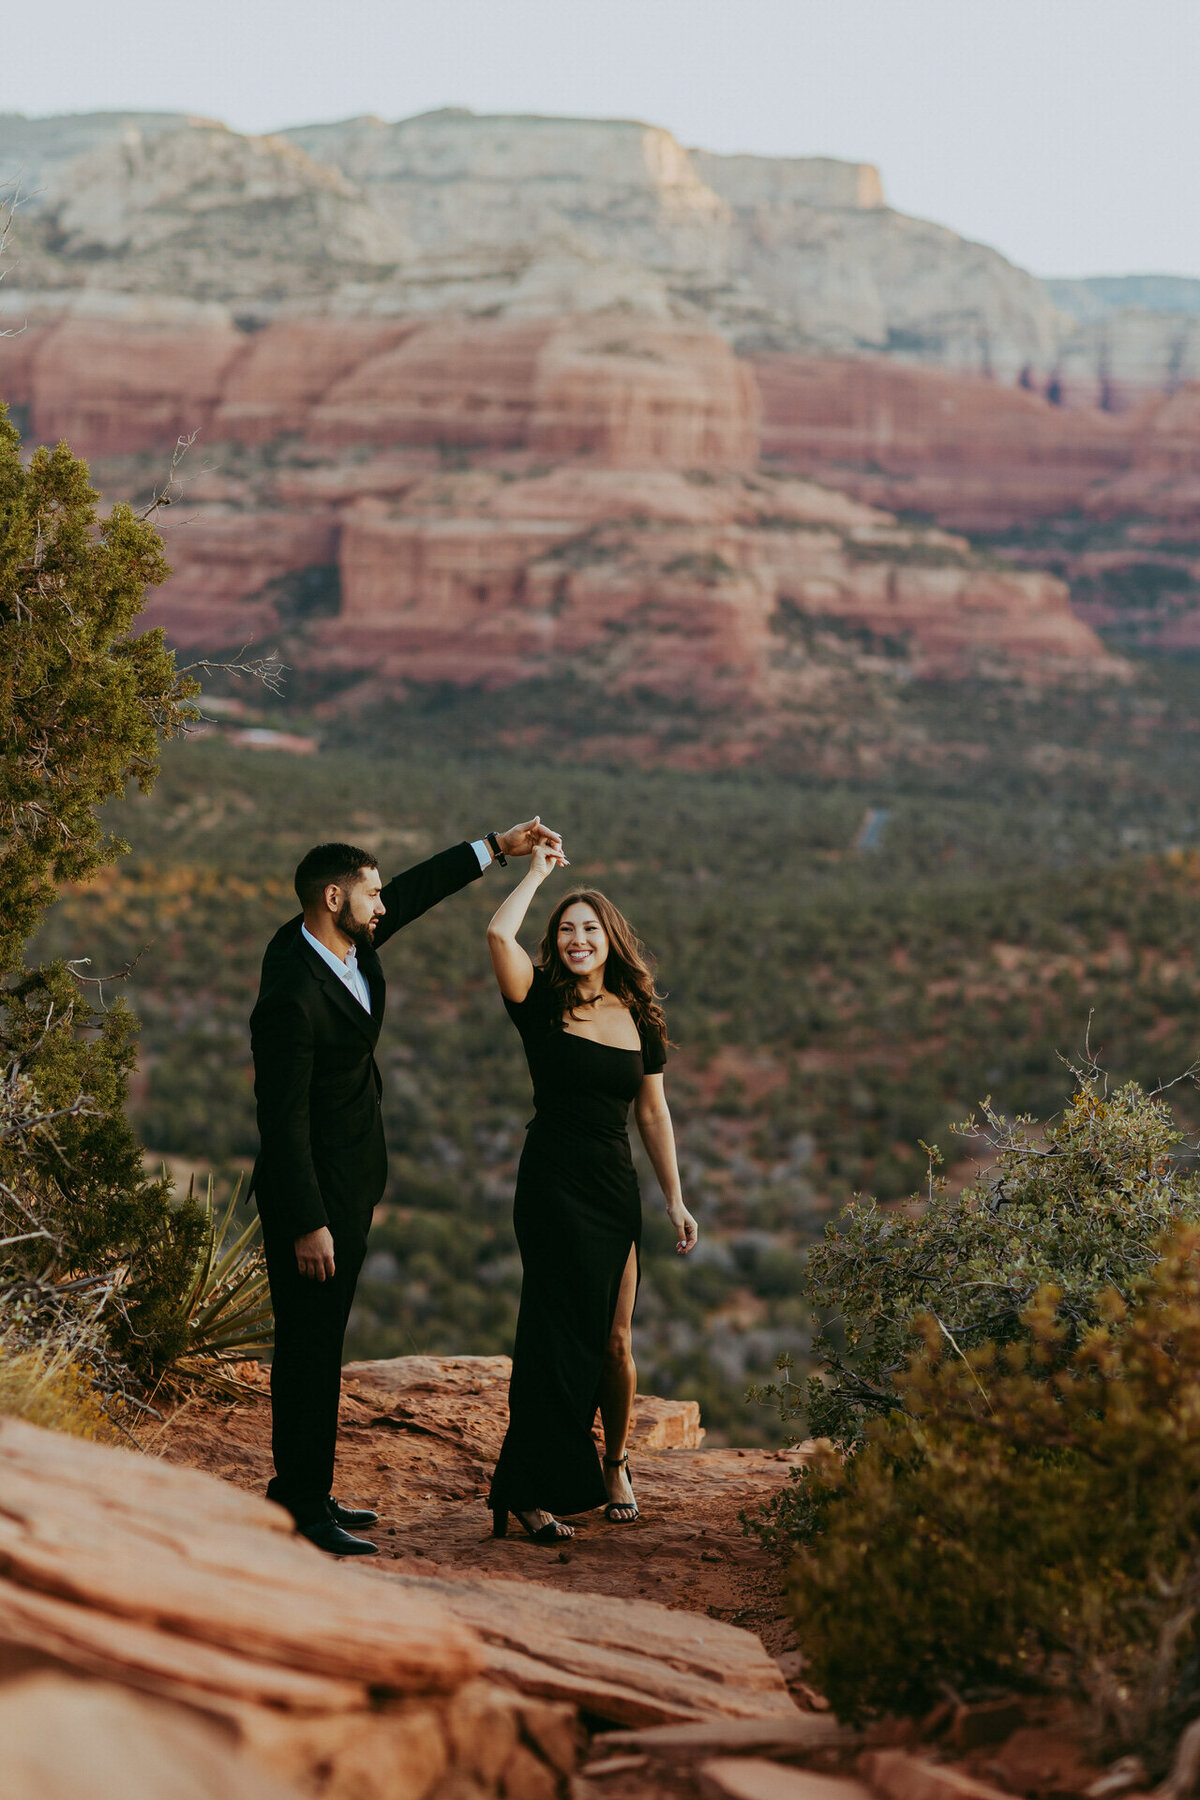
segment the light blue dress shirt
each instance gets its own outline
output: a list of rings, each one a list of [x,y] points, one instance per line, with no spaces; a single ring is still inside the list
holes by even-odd
[[[370,996],[368,984],[357,963],[356,949],[351,945],[344,961],[323,944],[302,925],[302,936],[313,949],[341,980],[347,989],[369,1014],[371,1009]]]

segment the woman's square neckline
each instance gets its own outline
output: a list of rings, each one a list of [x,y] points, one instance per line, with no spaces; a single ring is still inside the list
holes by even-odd
[[[611,1050],[624,1055],[642,1055],[642,1043],[635,1048],[610,1044],[582,1033],[569,1031],[564,1024],[562,1028],[562,1036],[576,1040],[589,1043],[597,1047]]]
[[[602,1048],[614,1050],[627,1055],[642,1054],[641,1035],[638,1031],[639,1042],[636,1047],[628,1047],[609,1043],[581,1032],[569,1030],[564,1014],[562,1021],[561,1029],[564,1036],[595,1044]],[[630,1009],[626,1006],[625,1011],[636,1032],[638,1030],[636,1022]]]

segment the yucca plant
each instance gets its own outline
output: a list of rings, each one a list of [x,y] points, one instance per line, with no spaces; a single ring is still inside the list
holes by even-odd
[[[186,1346],[164,1375],[167,1383],[201,1383],[230,1394],[248,1394],[256,1391],[233,1373],[233,1365],[269,1347],[274,1333],[266,1267],[257,1217],[231,1237],[242,1183],[240,1176],[219,1219],[216,1210],[213,1178],[210,1174],[199,1204],[204,1217],[202,1240],[190,1287],[183,1296],[180,1317],[186,1329]],[[195,1199],[195,1177],[188,1189],[189,1202]]]

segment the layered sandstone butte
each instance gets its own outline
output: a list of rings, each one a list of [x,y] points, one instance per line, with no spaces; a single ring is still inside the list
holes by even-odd
[[[981,568],[963,541],[896,526],[894,512],[926,511],[953,524],[988,525],[1040,511],[1119,503],[1120,483],[1140,480],[1144,503],[1195,485],[1187,466],[1195,422],[1185,393],[1120,417],[1061,410],[1028,391],[875,361],[768,356],[751,365],[709,330],[621,314],[541,319],[284,320],[248,331],[218,310],[158,302],[135,320],[66,307],[0,343],[0,387],[21,410],[32,438],[64,438],[86,455],[145,457],[199,431],[200,457],[182,508],[160,516],[175,574],[150,611],[177,644],[206,649],[260,641],[295,623],[306,592],[326,596],[287,659],[346,679],[360,674],[380,697],[426,683],[497,687],[570,672],[612,694],[629,690],[752,717],[755,736],[771,736],[820,684],[804,626],[863,634],[917,675],[995,673],[1042,681],[1119,671],[1051,576]],[[784,474],[793,469],[839,485],[871,508]],[[226,474],[224,444],[240,447],[242,475]]]
[[[754,359],[763,408],[763,454],[769,465],[807,473],[887,508],[931,516],[944,525],[967,530],[1003,530],[1051,516],[1080,512],[1098,520],[1142,515],[1193,525],[1200,513],[1200,382],[1189,383],[1168,394],[1148,395],[1121,413],[1060,407],[1025,389],[934,370],[909,368],[879,359],[818,359],[779,354]]]
[[[0,343],[0,384],[24,413],[34,438],[64,437],[86,455],[139,455],[199,430],[210,467],[222,468],[222,442],[257,454],[244,477],[200,472],[180,511],[160,515],[176,574],[151,609],[176,643],[208,648],[268,636],[286,621],[290,581],[316,579],[341,597],[336,617],[310,623],[305,655],[344,676],[360,670],[392,692],[420,683],[501,686],[570,669],[598,685],[755,713],[768,734],[809,689],[815,672],[790,622],[802,617],[878,637],[917,674],[1011,671],[1038,681],[1116,669],[1052,577],[980,569],[964,542],[896,527],[893,517],[804,482],[755,475],[760,445],[776,463],[823,474],[891,507],[921,507],[929,484],[944,478],[958,496],[984,493],[993,511],[1027,490],[1038,504],[1076,501],[1081,488],[1129,469],[1130,422],[1102,417],[1098,428],[1025,392],[877,363],[770,357],[754,368],[711,331],[620,315],[540,320],[283,321],[249,332],[205,309],[188,316],[166,308],[138,323],[68,310]],[[1156,454],[1178,457],[1190,416],[1179,399]]]
[[[504,687],[568,672],[610,695],[635,692],[741,716],[758,740],[776,734],[821,681],[799,624],[873,636],[918,674],[1014,674],[1036,681],[1120,673],[1121,667],[1070,609],[1065,585],[1044,574],[979,568],[962,539],[897,527],[891,516],[801,481],[748,475],[606,470],[570,464],[545,472],[425,472],[383,458],[355,470],[371,497],[331,501],[329,468],[281,472],[270,493],[276,503],[250,510],[193,504],[184,523],[167,520],[168,549],[178,572],[149,610],[174,641],[199,647],[244,642],[250,627],[268,631],[279,620],[270,596],[237,602],[234,590],[293,547],[298,567],[311,545],[330,542],[341,582],[339,614],[310,623],[305,665],[363,679],[372,695],[409,692],[414,684]]]
[[[378,678],[501,686],[566,667],[587,671],[611,693],[633,690],[742,710],[764,709],[760,727],[769,731],[772,711],[801,696],[812,670],[803,651],[788,654],[787,621],[798,616],[868,632],[902,647],[918,672],[944,674],[1015,670],[1048,678],[1112,667],[1090,630],[1071,614],[1064,585],[1045,575],[978,569],[964,540],[898,529],[890,516],[841,500],[801,482],[734,476],[699,483],[671,473],[608,476],[572,468],[505,482],[477,474],[426,478],[395,501],[363,500],[346,512],[341,541],[343,615],[319,629],[324,655],[335,667],[372,666]]]
[[[167,452],[180,434],[257,445],[293,433],[315,446],[340,451],[366,446],[461,447],[473,450],[527,449],[557,458],[582,452],[605,466],[750,467],[759,453],[758,389],[752,370],[713,332],[623,316],[539,321],[295,321],[247,332],[215,309],[150,306],[116,319],[76,310],[32,320],[18,336],[0,339],[0,395],[23,412],[36,442],[66,437],[76,452],[91,458],[148,451]]]
[[[1145,320],[1137,308],[1110,308],[1103,318],[1057,303],[1046,286],[990,249],[887,207],[876,169],[835,159],[726,156],[685,148],[664,129],[634,121],[492,116],[450,109],[392,123],[367,116],[254,139],[184,115],[100,114],[54,120],[0,114],[0,174],[22,175],[30,198],[16,231],[21,292],[4,298],[19,313],[33,294],[81,292],[219,300],[263,320],[314,311],[367,317],[443,314],[537,318],[623,310],[715,329],[736,346],[835,354],[869,352],[912,362],[975,370],[1012,384],[1022,373],[1082,404],[1112,403],[1199,371],[1200,342],[1165,314]]]

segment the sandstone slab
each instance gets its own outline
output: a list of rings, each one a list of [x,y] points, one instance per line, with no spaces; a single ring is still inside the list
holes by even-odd
[[[664,1725],[629,1731],[609,1731],[593,1741],[595,1751],[641,1751],[675,1755],[771,1753],[798,1757],[819,1751],[847,1748],[860,1741],[859,1735],[828,1714],[796,1711],[792,1716],[782,1715],[756,1719],[727,1718],[691,1723]]]
[[[403,1563],[369,1567],[335,1564],[293,1536],[286,1516],[262,1499],[185,1467],[0,1420],[0,1686],[35,1669],[117,1686],[170,1713],[213,1720],[248,1764],[306,1789],[319,1777],[323,1800],[430,1800],[443,1794],[556,1796],[579,1756],[579,1714],[627,1727],[720,1720],[769,1721],[771,1737],[790,1737],[786,1721],[799,1719],[776,1663],[752,1633],[701,1612],[679,1612],[646,1599],[554,1586],[570,1569],[529,1545],[531,1581]],[[372,1364],[347,1380],[345,1441],[384,1442],[397,1428],[385,1409],[408,1403],[412,1428],[399,1431],[423,1470],[430,1455],[447,1469],[478,1455],[485,1401],[502,1421],[507,1359],[407,1359],[407,1368]],[[707,1456],[728,1509],[765,1470],[731,1452],[646,1449],[645,1495],[698,1475]],[[664,1523],[656,1534],[581,1531],[579,1565],[604,1584],[690,1534]],[[663,1402],[648,1424],[687,1432],[692,1416]],[[226,1406],[217,1423],[226,1456],[235,1437]],[[252,1401],[234,1412],[265,1425],[268,1409]],[[705,1599],[711,1605],[724,1577],[706,1570]],[[460,1507],[462,1541],[482,1535]],[[514,1550],[484,1539],[487,1554]],[[712,1540],[700,1533],[695,1556]]]
[[[204,1515],[207,1493],[181,1507],[168,1478],[178,1472],[156,1464],[158,1479],[142,1483],[140,1464],[102,1446],[86,1446],[98,1456],[90,1493],[76,1485],[48,1497],[45,1480],[16,1463],[29,1457],[28,1427],[7,1419],[0,1423],[0,1578],[16,1587],[191,1639],[210,1647],[293,1669],[403,1692],[450,1691],[475,1672],[479,1661],[471,1638],[438,1608],[415,1602],[400,1615],[373,1584],[349,1579],[299,1538],[257,1525],[240,1531],[230,1520],[214,1527]],[[7,1455],[14,1436],[24,1439],[13,1458]],[[12,1632],[12,1617],[0,1620],[0,1632]]]
[[[494,1457],[498,1453],[506,1423],[508,1385],[512,1360],[506,1356],[446,1357],[411,1356],[347,1365],[342,1374],[348,1401],[396,1428],[435,1437],[482,1456]],[[637,1395],[630,1443],[635,1450],[697,1449],[704,1439],[698,1403]]]
[[[698,1614],[684,1615],[646,1600],[613,1600],[597,1594],[552,1591],[527,1582],[463,1580],[405,1575],[380,1578],[399,1582],[407,1594],[435,1598],[476,1634],[485,1647],[488,1675],[549,1699],[570,1700],[591,1715],[620,1725],[643,1726],[718,1717],[791,1719],[797,1713],[778,1668],[754,1634]]]
[[[715,1800],[870,1800],[870,1790],[859,1781],[785,1766],[760,1758],[717,1758],[701,1765],[699,1772],[701,1791]]]
[[[127,1740],[144,1763],[156,1800],[281,1793],[270,1774],[331,1800],[424,1800],[442,1783],[483,1796],[520,1790],[552,1796],[576,1757],[576,1707],[478,1677],[490,1654],[470,1628],[433,1594],[405,1593],[324,1556],[298,1538],[282,1510],[225,1482],[132,1452],[60,1436],[5,1418],[0,1421],[0,1731],[11,1682],[41,1670],[39,1737],[56,1742],[56,1756],[29,1759],[31,1795],[117,1793],[105,1773],[108,1741]],[[203,1740],[218,1750],[186,1751],[179,1766],[193,1769],[193,1786],[179,1777],[168,1753],[179,1734],[199,1731],[198,1720],[222,1728]],[[86,1771],[72,1740],[77,1714],[96,1746],[95,1768]],[[235,1751],[239,1774],[225,1779],[220,1758]],[[106,1698],[116,1691],[119,1705],[113,1730]]]
[[[6,1800],[298,1800],[299,1790],[237,1754],[227,1734],[179,1708],[154,1703],[107,1683],[88,1683],[52,1675],[38,1675],[0,1687],[0,1739],[3,1743],[3,1792]]]
[[[1001,1800],[1003,1790],[978,1780],[961,1769],[932,1762],[900,1750],[865,1751],[858,1759],[858,1770],[879,1800]]]

